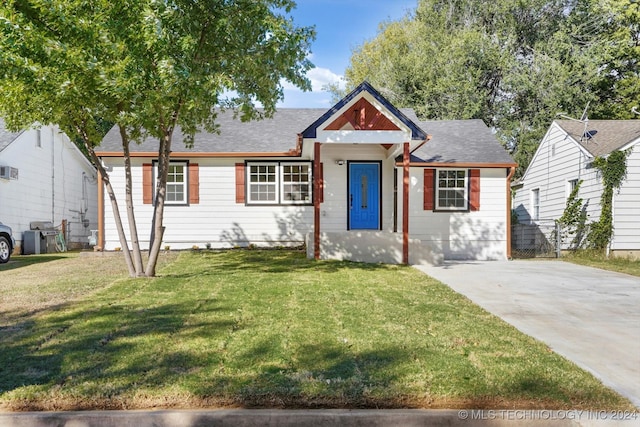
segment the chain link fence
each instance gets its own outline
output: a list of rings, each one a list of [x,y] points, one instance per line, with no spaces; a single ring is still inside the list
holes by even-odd
[[[562,245],[559,241],[562,234],[555,220],[538,220],[528,223],[520,223],[512,225],[511,242],[513,258],[555,258],[560,256],[560,249]]]

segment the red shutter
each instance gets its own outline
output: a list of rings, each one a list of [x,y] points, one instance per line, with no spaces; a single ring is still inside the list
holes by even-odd
[[[245,163],[235,163],[236,187],[236,203],[245,203]]]
[[[153,204],[153,164],[143,164],[143,204]]]
[[[435,169],[424,169],[424,210],[434,210],[434,189]]]
[[[470,178],[469,211],[479,211],[480,207],[480,169],[470,169]]]
[[[189,180],[189,204],[199,204],[199,164],[190,163],[188,166]]]
[[[323,163],[319,163],[319,169],[318,178],[316,178],[320,180],[320,187],[319,185],[320,190],[319,195],[318,194],[320,203],[324,203],[324,184],[323,167]]]

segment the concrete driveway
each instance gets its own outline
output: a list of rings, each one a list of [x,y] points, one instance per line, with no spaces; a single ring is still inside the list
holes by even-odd
[[[488,311],[500,317],[523,332],[545,343],[555,351],[593,374],[605,384],[631,400],[636,406],[640,407],[640,278],[559,261],[513,261],[468,262],[448,262],[440,266],[415,266],[420,270],[451,287]]]

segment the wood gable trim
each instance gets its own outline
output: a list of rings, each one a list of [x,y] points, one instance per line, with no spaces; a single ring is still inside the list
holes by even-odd
[[[386,130],[397,131],[402,130],[365,98],[361,98],[349,108],[343,112],[340,116],[327,126],[323,130],[343,130],[345,126],[350,125],[352,130]]]

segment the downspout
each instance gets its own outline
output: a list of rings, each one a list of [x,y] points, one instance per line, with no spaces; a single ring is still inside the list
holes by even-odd
[[[515,167],[511,166],[508,173],[506,183],[507,210],[506,227],[507,236],[506,240],[507,248],[506,247],[507,260],[512,258],[512,249],[511,241],[512,243],[511,222],[511,211],[512,207],[511,192],[511,180],[515,173]]]

